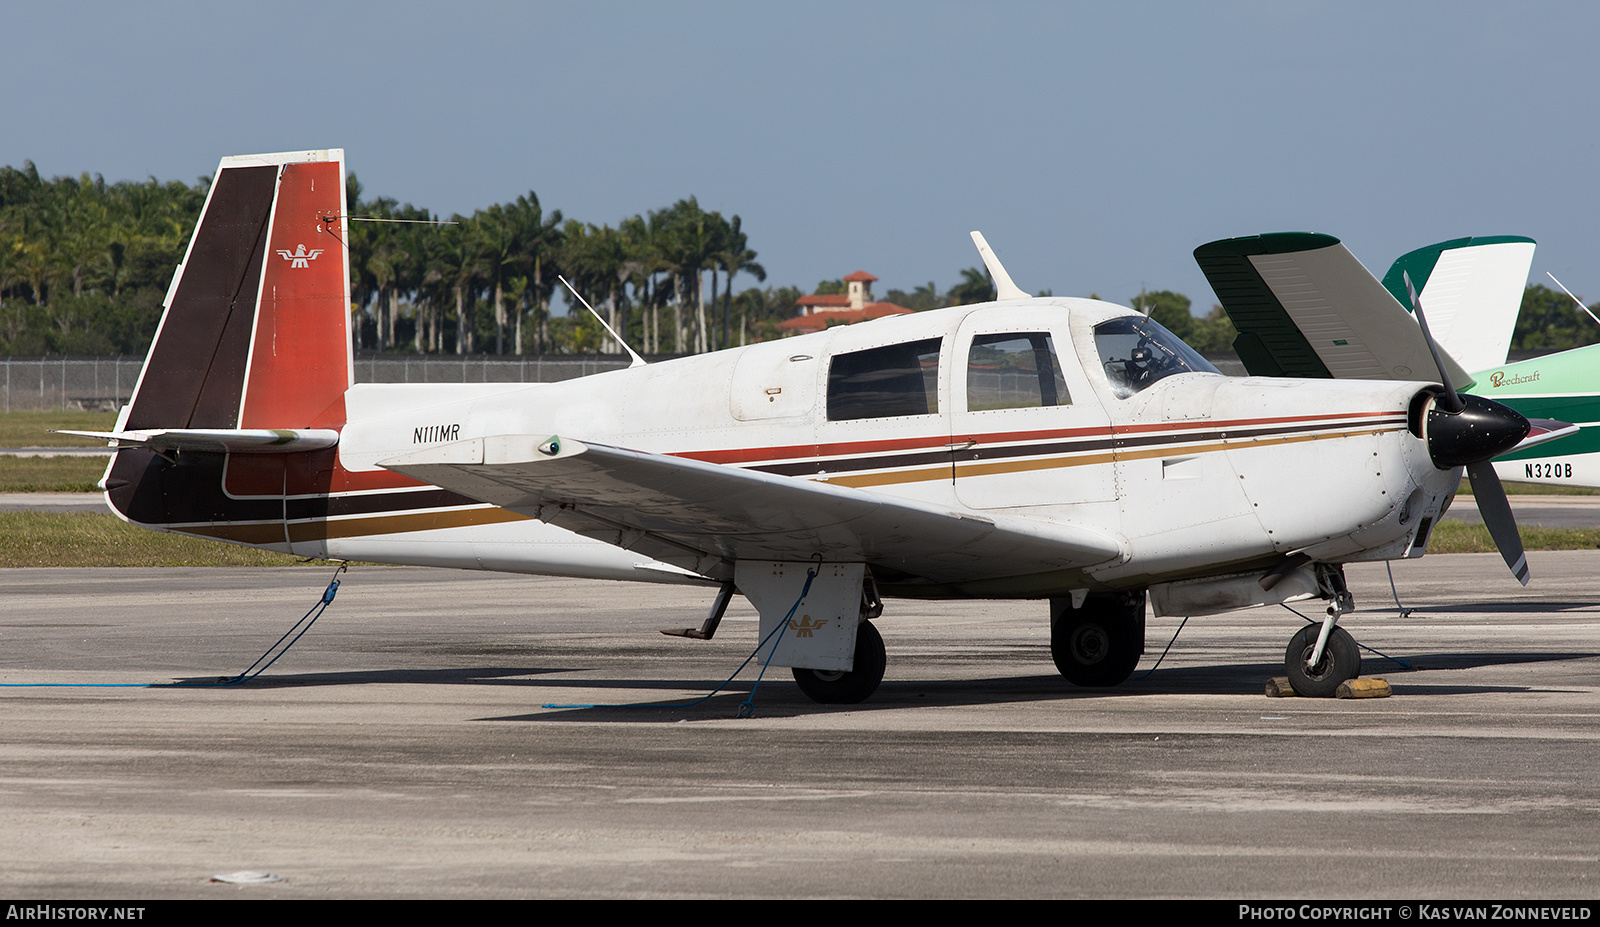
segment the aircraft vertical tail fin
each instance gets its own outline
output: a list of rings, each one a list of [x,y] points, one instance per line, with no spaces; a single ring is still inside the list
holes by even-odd
[[[333,149],[223,158],[183,261],[175,273],[157,333],[119,431],[162,429],[298,429],[341,426],[344,422],[343,395],[354,379],[348,316],[350,303],[343,150]]]
[[[1397,258],[1381,282],[1403,308],[1410,305],[1402,277],[1408,272],[1425,304],[1439,344],[1468,371],[1483,370],[1505,364],[1527,281],[1535,246],[1533,239],[1517,236],[1484,236],[1455,239],[1418,249]]]

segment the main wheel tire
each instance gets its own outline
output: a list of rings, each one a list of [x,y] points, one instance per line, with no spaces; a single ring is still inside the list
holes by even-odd
[[[1301,628],[1291,639],[1286,651],[1285,668],[1290,684],[1297,694],[1310,697],[1333,697],[1341,683],[1359,676],[1361,660],[1358,646],[1351,635],[1342,627],[1335,627],[1330,635],[1320,663],[1313,668],[1309,663],[1322,627],[1318,624],[1308,624]]]
[[[795,680],[802,692],[814,701],[824,704],[855,704],[863,701],[872,695],[881,683],[886,667],[886,649],[880,634],[870,622],[863,622],[857,628],[853,671],[826,671],[794,667],[792,671]]]
[[[1055,665],[1065,678],[1076,685],[1088,687],[1109,687],[1119,685],[1128,678],[1136,667],[1143,648],[1142,629],[1144,597],[1140,595],[1124,603],[1120,598],[1088,598],[1080,609],[1066,607],[1052,622],[1051,650]]]

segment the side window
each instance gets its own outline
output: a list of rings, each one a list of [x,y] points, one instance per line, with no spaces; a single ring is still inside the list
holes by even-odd
[[[967,373],[967,411],[977,411],[1069,405],[1071,401],[1050,335],[1046,333],[1003,333],[975,336],[970,349]]]
[[[938,413],[938,360],[942,339],[936,338],[837,355],[832,358],[828,378],[827,416],[831,421]]]

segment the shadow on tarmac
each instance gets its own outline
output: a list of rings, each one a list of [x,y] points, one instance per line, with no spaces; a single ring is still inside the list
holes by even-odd
[[[755,684],[754,676],[733,680],[712,696],[704,696],[724,682],[719,679],[621,679],[559,678],[591,669],[487,666],[265,675],[237,685],[218,685],[219,677],[189,677],[149,687],[159,689],[190,688],[226,689],[241,692],[290,688],[392,684],[513,686],[543,693],[540,711],[475,720],[523,722],[579,721],[656,722],[733,718]],[[1069,702],[1085,699],[1123,699],[1170,695],[1261,695],[1269,678],[1283,675],[1282,664],[1257,662],[1157,668],[1152,674],[1145,667],[1120,686],[1108,688],[1077,688],[1055,674],[932,680],[886,680],[872,698],[860,705],[820,705],[802,695],[787,672],[769,673],[759,684],[754,709],[762,717],[800,717],[814,714],[930,707],[967,707],[1049,701]],[[1412,668],[1408,670],[1371,656],[1363,656],[1364,675],[1402,678],[1410,672],[1521,665],[1591,658],[1593,653],[1429,653],[1401,655]],[[569,705],[559,695],[572,690],[658,691],[665,695],[661,700],[611,704]],[[1407,694],[1459,695],[1543,691],[1523,686],[1481,686],[1419,685],[1395,682],[1395,691]]]

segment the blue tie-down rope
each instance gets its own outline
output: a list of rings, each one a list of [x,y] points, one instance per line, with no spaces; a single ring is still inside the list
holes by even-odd
[[[236,676],[219,679],[216,683],[204,685],[232,686],[257,677],[274,663],[304,635],[333,601],[340,585],[339,575],[347,569],[347,564],[340,564],[329,584],[324,591],[320,601],[315,605],[246,670]],[[284,643],[293,634],[293,638]]]
[[[729,677],[701,698],[682,703],[604,704],[562,704],[548,703],[541,706],[548,709],[580,709],[603,708],[687,708],[700,705],[724,689],[737,677],[768,642],[773,639],[772,647],[748,696],[739,706],[735,717],[746,718],[753,716],[755,694],[793,616],[808,593],[814,578],[818,575],[820,567],[809,569],[801,593],[777,627],[767,634],[752,652]]]
[[[215,682],[201,683],[177,683],[172,685],[182,687],[210,687],[235,685],[255,678],[277,661],[311,626],[334,599],[340,584],[338,576],[347,569],[347,564],[340,564],[331,582],[324,591],[320,600],[254,663],[242,673],[231,677],[222,677]],[[64,687],[96,687],[103,688],[126,687],[148,688],[158,684],[142,683],[2,683],[0,687],[25,688]]]

